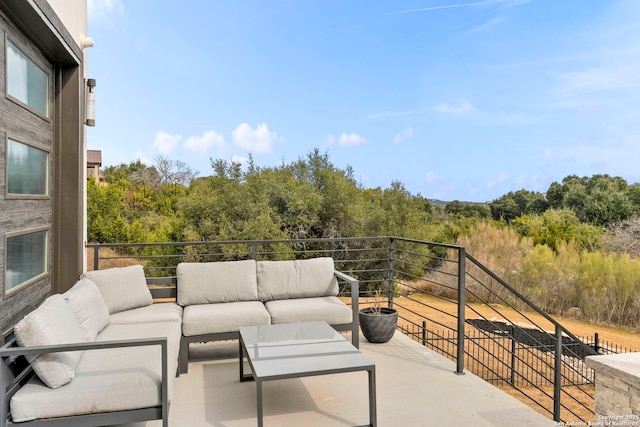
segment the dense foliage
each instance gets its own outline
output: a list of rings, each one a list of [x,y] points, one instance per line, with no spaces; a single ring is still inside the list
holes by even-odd
[[[211,159],[211,176],[199,177],[183,163],[159,157],[151,167],[139,161],[105,168],[105,184],[88,181],[88,234],[90,242],[168,242],[380,236],[396,236],[465,246],[468,252],[550,313],[562,314],[577,306],[586,320],[640,327],[640,238],[640,184],[629,184],[621,178],[604,175],[585,177],[569,176],[551,185],[546,193],[518,190],[486,204],[452,201],[443,206],[433,206],[423,195],[413,195],[399,182],[393,181],[388,188],[364,188],[358,184],[350,167],[342,169],[334,166],[327,155],[316,150],[292,163],[269,167],[257,167],[250,158],[247,168],[233,162]],[[414,277],[424,274],[418,267]]]

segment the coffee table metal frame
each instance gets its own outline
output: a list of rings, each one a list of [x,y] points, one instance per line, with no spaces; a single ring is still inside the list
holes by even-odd
[[[263,427],[263,408],[262,383],[267,381],[361,371],[368,371],[369,412],[369,426],[377,426],[375,364],[325,322],[307,322],[303,323],[253,326],[239,328],[239,365],[240,381],[255,381],[257,393],[257,427]],[[244,361],[245,357],[251,370],[249,375],[244,375]]]

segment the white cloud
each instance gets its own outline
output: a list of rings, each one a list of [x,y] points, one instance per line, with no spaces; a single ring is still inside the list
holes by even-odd
[[[183,136],[177,134],[175,135],[171,135],[163,131],[159,131],[155,136],[153,146],[162,154],[167,155],[172,153],[178,146]]]
[[[403,141],[407,140],[414,136],[414,129],[410,126],[409,126],[402,132],[395,135],[393,142],[394,144],[398,144],[402,142]]]
[[[146,154],[142,151],[141,150],[137,150],[134,155],[135,160],[136,159],[139,159],[143,164],[147,165],[151,165],[153,162],[153,160],[148,158]]]
[[[245,166],[249,163],[249,158],[247,157],[235,155],[233,155],[231,159],[231,162],[240,164],[241,165],[244,167]]]
[[[435,172],[431,171],[430,170],[427,174],[426,179],[428,183],[433,183],[444,180],[444,177],[436,174]]]
[[[467,115],[472,114],[477,112],[476,108],[475,108],[468,100],[460,101],[457,105],[446,104],[442,104],[432,107],[433,111],[441,113],[457,115]]]
[[[257,126],[255,130],[253,129],[246,122],[239,125],[236,129],[232,131],[232,138],[237,145],[249,152],[270,152],[278,139],[278,137],[276,133],[270,131],[267,125],[263,123]]]
[[[464,7],[479,6],[489,5],[499,3],[504,3],[512,0],[486,0],[484,1],[480,1],[463,3],[447,5],[426,7],[425,8],[411,9],[394,12],[397,14],[404,14],[420,12],[425,12],[439,10]]]
[[[336,135],[330,135],[323,141],[322,146],[323,148],[327,148],[332,146],[335,145],[335,144],[337,140],[335,136]]]
[[[418,114],[420,110],[414,109],[416,110],[398,111],[389,111],[370,114],[366,118],[370,120],[375,120],[384,118],[399,117]]]
[[[362,144],[366,142],[365,138],[353,132],[349,134],[345,133],[341,134],[341,135],[337,143],[342,146],[354,146]]]
[[[87,5],[88,20],[102,20],[107,21],[111,20],[114,15],[124,16],[124,6],[122,0],[88,0]]]
[[[204,156],[208,153],[210,148],[215,148],[217,157],[222,157],[225,146],[225,140],[223,136],[212,130],[206,132],[200,137],[193,136],[188,138],[185,143],[185,147],[190,150]]]
[[[508,180],[509,176],[507,173],[503,172],[494,180],[490,181],[486,184],[488,189],[492,189],[496,187],[496,186],[505,182]]]

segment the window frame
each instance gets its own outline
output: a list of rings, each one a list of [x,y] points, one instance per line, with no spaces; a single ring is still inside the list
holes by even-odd
[[[4,61],[5,83],[4,92],[5,98],[50,123],[52,122],[53,110],[52,88],[53,86],[53,71],[44,66],[40,60],[36,60],[35,56],[28,53],[25,48],[24,48],[5,32],[4,41]],[[46,91],[47,101],[47,111],[45,115],[19,99],[9,94],[8,90],[9,70],[9,66],[7,58],[9,43],[13,46],[46,75],[47,79],[47,87]]]
[[[5,138],[5,156],[4,161],[5,177],[5,199],[10,200],[24,199],[33,200],[47,200],[51,199],[51,176],[52,164],[51,166],[52,154],[51,149],[45,145],[33,142],[26,142],[20,138],[8,133]],[[25,145],[32,148],[37,149],[46,153],[46,165],[47,169],[45,177],[46,177],[46,194],[33,194],[11,193],[9,191],[9,140]]]
[[[4,238],[4,247],[3,282],[3,287],[2,291],[3,295],[3,300],[17,294],[22,290],[42,280],[50,275],[50,263],[51,255],[50,251],[51,235],[51,226],[43,226],[41,227],[35,227],[13,232],[6,232]],[[8,240],[11,238],[30,234],[34,234],[45,230],[44,255],[44,271],[29,279],[7,290],[7,274],[8,270],[7,266],[8,258]]]

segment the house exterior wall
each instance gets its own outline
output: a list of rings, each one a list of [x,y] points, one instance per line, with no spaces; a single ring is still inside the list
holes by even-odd
[[[81,46],[83,39],[83,37],[87,35],[87,0],[48,0],[49,4],[56,14],[60,19],[65,27],[78,45]]]
[[[0,5],[0,279],[0,333],[6,334],[19,319],[35,308],[50,294],[64,291],[73,285],[84,268],[84,251],[85,183],[86,165],[84,124],[85,53],[79,44],[86,30],[86,0],[1,0]],[[47,153],[48,191],[35,197],[16,195],[7,191],[8,139],[21,142]],[[49,97],[47,114],[35,114],[29,104],[7,93],[7,59],[9,42],[13,46],[11,56],[16,47],[47,74]],[[30,280],[22,281],[20,286],[10,287],[8,277],[16,273],[7,268],[8,258],[15,259],[15,245],[6,243],[12,236],[31,233],[35,230],[47,230],[45,271]]]

